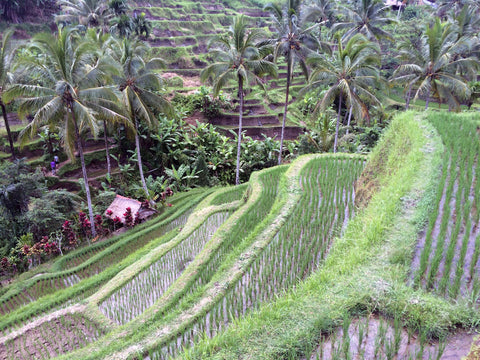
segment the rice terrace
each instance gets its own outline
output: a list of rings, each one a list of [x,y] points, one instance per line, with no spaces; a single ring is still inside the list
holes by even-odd
[[[137,360],[250,359],[347,360],[480,359],[480,2],[475,0],[390,1],[376,0],[209,0],[28,0],[0,2],[0,303],[0,359],[120,359]]]

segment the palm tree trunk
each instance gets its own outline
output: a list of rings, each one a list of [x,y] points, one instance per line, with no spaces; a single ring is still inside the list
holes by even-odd
[[[427,93],[426,100],[425,110],[427,110],[429,105],[430,97],[430,89]]]
[[[138,121],[135,115],[133,115],[136,133],[135,131],[135,140],[137,155],[137,159],[139,168],[139,172],[146,199],[148,199],[151,206],[153,207],[155,204],[153,200],[149,199],[149,194],[145,179],[144,177],[143,168],[140,149],[140,141],[138,133]]]
[[[349,133],[349,128],[351,123],[351,119],[353,110],[353,106],[350,106],[349,112],[347,125],[346,134],[347,136]]]
[[[7,133],[7,135],[10,147],[10,150],[13,158],[15,158],[15,152],[13,143],[13,139],[11,133],[9,124],[7,116],[6,108],[4,103],[0,99],[0,104],[2,109],[2,113],[4,120],[5,125]]]
[[[240,184],[239,174],[240,166],[241,144],[242,129],[243,107],[244,103],[243,86],[243,78],[240,76],[238,76],[239,90],[239,120],[238,139],[237,148],[236,171],[236,177],[235,184],[238,185]]]
[[[109,148],[107,136],[107,129],[106,122],[104,119],[103,123],[104,127],[104,137],[106,153],[107,167],[107,175],[110,181],[111,175],[111,165],[109,152]]]
[[[406,103],[406,110],[408,110],[411,96],[412,84],[410,84],[409,87],[407,94]]]
[[[341,116],[342,102],[343,94],[342,90],[340,90],[339,103],[338,113],[337,118],[335,134],[334,145],[334,153],[336,153],[338,141],[338,136],[340,120]]]
[[[92,235],[94,237],[96,237],[95,222],[94,224],[93,209],[89,185],[83,150],[83,147],[74,111],[72,108],[71,112],[75,128],[75,135],[77,143],[77,147],[80,158],[81,164],[84,183],[87,200],[87,205],[88,209]]]
[[[289,90],[291,78],[292,62],[291,55],[289,51],[287,61],[287,76],[286,91],[286,95],[284,109],[282,126],[281,133],[280,146],[278,160],[278,165],[281,165],[284,136],[285,126],[286,122],[286,118],[288,107]]]

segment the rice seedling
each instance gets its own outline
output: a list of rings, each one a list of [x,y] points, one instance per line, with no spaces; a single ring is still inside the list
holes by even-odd
[[[181,274],[188,264],[196,256],[218,228],[228,217],[231,214],[227,212],[220,212],[212,215],[186,239],[163,256],[156,262],[138,274],[128,283],[109,297],[100,305],[100,309],[105,315],[119,324],[123,324],[131,320],[153,304]]]
[[[240,317],[263,302],[271,300],[278,293],[295,285],[299,280],[303,279],[321,264],[322,259],[326,256],[331,240],[340,233],[348,216],[353,215],[354,191],[354,183],[363,168],[364,162],[362,158],[322,157],[311,160],[302,173],[300,179],[303,194],[300,201],[287,221],[269,244],[245,272],[243,276],[211,310],[207,312],[193,325],[168,344],[167,348],[174,345],[176,354],[181,346],[185,347],[194,342],[204,331],[210,337],[227,328],[233,317]],[[166,355],[164,347],[155,352],[154,358],[164,359]]]
[[[334,358],[343,359],[363,359],[367,360],[382,359],[388,360],[395,359],[436,359],[441,356],[445,348],[445,342],[441,341],[430,344],[421,335],[408,342],[409,336],[397,317],[393,321],[377,316],[373,316],[357,319],[350,319],[348,315],[344,315],[344,319],[341,326],[336,329],[332,334],[322,335],[316,349],[306,358],[312,360],[329,360]]]
[[[39,357],[48,359],[84,346],[88,343],[88,339],[95,340],[104,335],[104,329],[92,322],[87,320],[78,314],[68,314],[42,323],[18,336],[5,342],[0,349],[0,358],[7,358],[8,353],[12,354],[23,353],[23,358],[30,359],[39,358]]]
[[[480,270],[478,262],[480,253],[479,191],[480,173],[478,164],[480,151],[477,130],[477,123],[471,115],[436,114],[429,116],[429,120],[440,134],[446,146],[441,179],[438,186],[436,198],[436,206],[432,211],[426,227],[424,243],[422,240],[415,256],[420,258],[418,267],[413,262],[413,286],[421,286],[453,299],[466,296],[471,293],[473,285],[478,277]]]

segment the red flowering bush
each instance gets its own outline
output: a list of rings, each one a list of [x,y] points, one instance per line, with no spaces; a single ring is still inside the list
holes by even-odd
[[[64,239],[65,242],[64,247],[67,249],[72,249],[76,247],[77,245],[77,236],[71,227],[70,221],[66,220],[62,226],[62,232]]]
[[[131,228],[134,224],[134,219],[132,213],[132,211],[130,207],[127,207],[126,210],[127,211],[123,214],[124,218],[125,219],[124,224],[127,228]]]
[[[89,220],[88,219],[86,214],[82,212],[80,212],[79,215],[79,227],[82,234],[85,239],[89,239],[91,236],[91,224]]]
[[[104,235],[105,231],[104,230],[103,224],[103,220],[102,216],[97,214],[94,218],[94,223],[97,235]]]

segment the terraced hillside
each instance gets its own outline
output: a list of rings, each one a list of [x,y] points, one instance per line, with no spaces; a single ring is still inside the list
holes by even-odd
[[[164,73],[167,79],[174,77],[181,78],[180,84],[174,83],[170,89],[178,92],[185,93],[197,90],[200,85],[199,76],[200,72],[207,64],[213,60],[209,54],[209,43],[217,34],[224,34],[232,23],[236,14],[243,13],[251,26],[265,30],[266,36],[270,34],[271,19],[268,14],[262,11],[262,4],[248,1],[239,3],[216,0],[212,1],[185,1],[180,4],[174,1],[156,0],[147,2],[135,1],[133,7],[140,12],[144,12],[146,16],[152,23],[153,29],[148,41],[155,54],[164,59],[168,65]],[[263,139],[262,135],[279,138],[281,129],[279,117],[283,112],[283,105],[274,101],[270,101],[264,93],[253,93],[247,96],[247,105],[244,118],[246,135],[259,140]],[[233,109],[231,113],[224,113],[210,122],[222,129],[226,134],[230,134],[229,130],[237,131],[238,117],[238,109]],[[285,94],[284,89],[286,85],[286,66],[280,66],[279,79],[270,79],[268,86],[272,91]],[[295,139],[303,131],[303,127],[299,126],[298,119],[291,117],[285,136],[289,139]],[[297,77],[293,84],[293,90],[304,82],[301,78]],[[233,83],[231,88],[226,89],[235,100],[236,90]]]
[[[469,115],[433,114],[428,116],[407,113],[397,117],[370,158],[341,154],[304,156],[287,165],[254,173],[248,184],[236,187],[197,190],[175,196],[174,205],[157,218],[127,233],[76,251],[53,262],[43,273],[33,270],[0,292],[1,359],[61,358],[67,359],[166,359],[173,357],[188,359],[351,359],[355,358],[378,359],[459,358],[469,352],[476,328],[480,320],[476,285],[479,273],[477,196],[478,118]],[[451,202],[456,215],[447,222],[444,240],[438,240],[442,230],[427,230],[441,227],[445,202]],[[454,256],[443,255],[438,265],[434,262],[441,244],[446,255],[452,247]],[[445,291],[441,291],[442,278],[451,278]],[[420,271],[421,258],[427,258],[425,271]],[[466,161],[454,160],[463,155]]]

